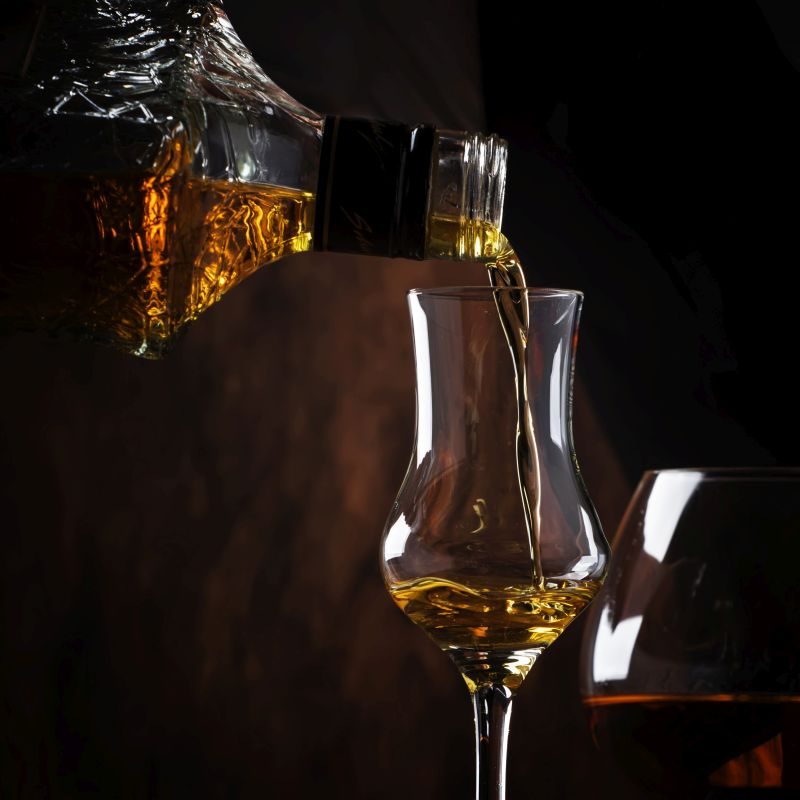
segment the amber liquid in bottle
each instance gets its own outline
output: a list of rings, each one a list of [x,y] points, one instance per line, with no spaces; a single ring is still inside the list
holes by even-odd
[[[0,216],[0,236],[5,245],[0,266],[0,319],[7,330],[42,330],[100,341],[141,356],[158,358],[170,348],[180,330],[230,289],[261,266],[289,254],[310,249],[314,207],[312,194],[283,188],[186,177],[182,170],[164,169],[150,176],[0,173],[0,191],[9,205]]]

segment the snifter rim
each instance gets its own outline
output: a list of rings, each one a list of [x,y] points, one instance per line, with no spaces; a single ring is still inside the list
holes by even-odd
[[[757,479],[761,480],[774,478],[783,479],[800,479],[800,467],[794,466],[729,466],[727,467],[682,467],[644,470],[642,474],[642,480],[646,480],[652,477],[665,474],[679,475],[684,474],[701,475],[705,478],[725,480],[740,480]]]
[[[407,291],[408,296],[419,296],[438,297],[456,299],[490,299],[495,292],[513,292],[525,291],[528,297],[553,298],[564,298],[571,297],[583,299],[584,295],[582,291],[572,289],[523,286],[525,287],[507,286],[473,285],[423,288],[413,288]]]

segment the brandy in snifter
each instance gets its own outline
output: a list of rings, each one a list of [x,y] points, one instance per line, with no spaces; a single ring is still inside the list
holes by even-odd
[[[652,796],[719,799],[797,797],[800,790],[800,594],[797,589],[800,542],[800,469],[668,469],[644,474],[614,540],[614,558],[606,584],[591,610],[584,635],[581,676],[583,694],[594,738],[604,755]]]

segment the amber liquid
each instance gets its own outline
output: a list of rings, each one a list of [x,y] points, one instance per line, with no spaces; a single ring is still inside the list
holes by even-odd
[[[424,578],[394,585],[390,589],[393,599],[409,618],[424,630],[438,646],[450,655],[461,672],[471,690],[482,684],[503,684],[514,690],[521,684],[538,655],[559,636],[571,621],[587,606],[599,587],[593,582],[580,585],[552,583],[541,589],[530,586],[511,586],[486,583],[478,587],[465,585],[442,578]]]
[[[800,696],[760,695],[629,695],[616,697],[598,697],[585,700],[593,735],[599,748],[638,783],[660,797],[713,798],[777,798],[800,797]]]
[[[163,152],[159,166],[151,175],[115,174],[94,175],[38,172],[0,172],[0,191],[7,204],[0,216],[0,235],[5,245],[0,258],[0,331],[41,331],[108,344],[137,355],[156,359],[168,352],[182,329],[258,268],[288,255],[311,250],[315,197],[310,193],[281,187],[188,177],[185,142],[176,140]],[[484,261],[500,251],[505,238],[493,226],[449,218],[435,218],[428,229],[427,257]]]
[[[0,194],[5,198],[6,209],[0,216],[0,235],[5,246],[0,262],[0,322],[7,330],[41,330],[106,343],[145,357],[159,357],[167,351],[182,328],[260,266],[292,253],[310,250],[313,221],[313,195],[283,188],[187,178],[181,170],[166,167],[155,176],[74,176],[39,173],[14,174],[0,173]]]

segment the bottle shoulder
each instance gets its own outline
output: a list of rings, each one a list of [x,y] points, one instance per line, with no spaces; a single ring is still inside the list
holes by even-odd
[[[213,3],[140,4],[140,12],[110,13],[103,4],[79,2],[56,3],[35,33],[25,77],[3,91],[0,100],[7,122],[0,157],[0,169],[34,169],[97,173],[156,170],[173,158],[176,140],[181,140],[183,166],[192,177],[235,180],[282,186],[307,191],[315,190],[323,117],[300,104],[269,79],[240,40],[221,8]]]

